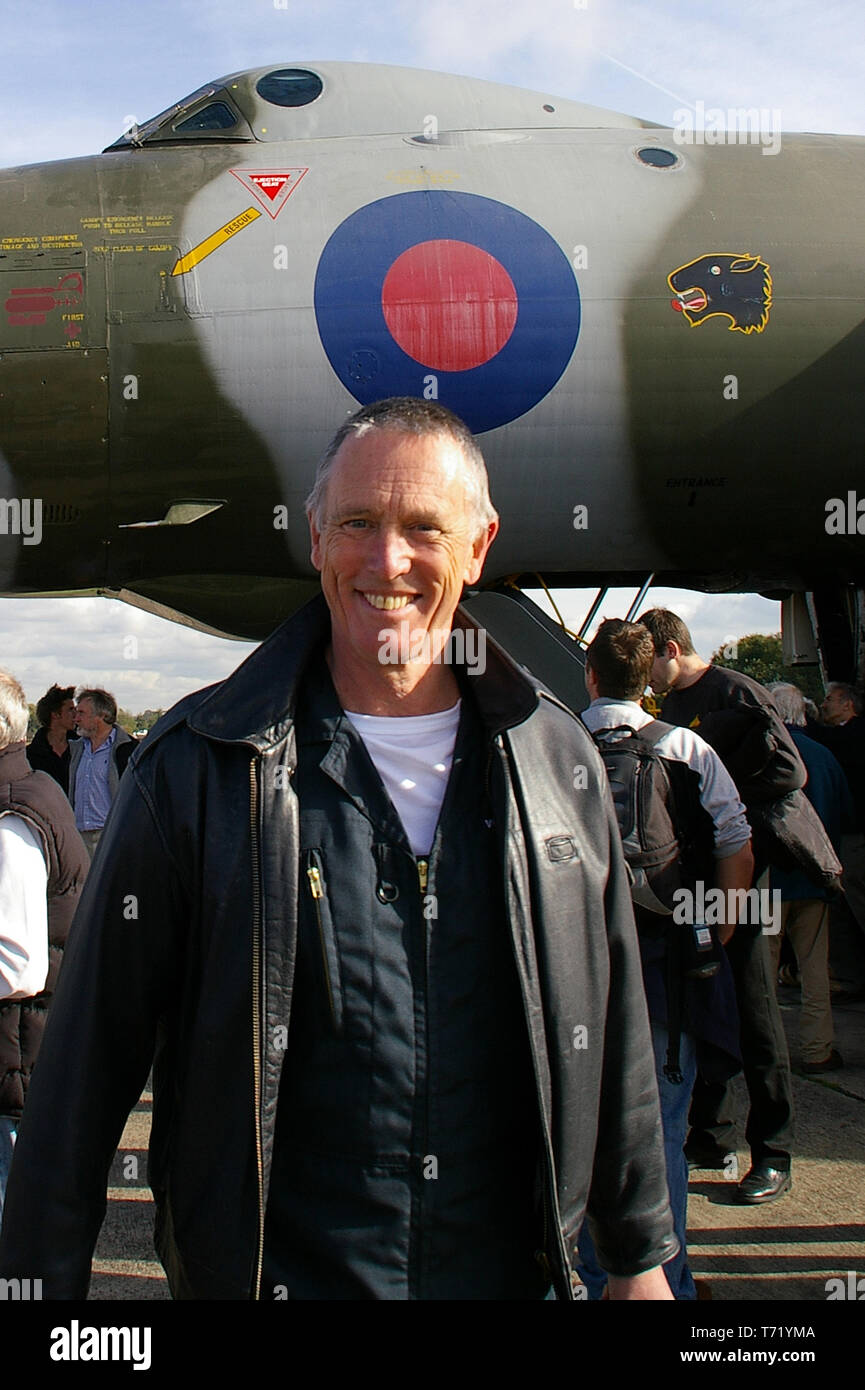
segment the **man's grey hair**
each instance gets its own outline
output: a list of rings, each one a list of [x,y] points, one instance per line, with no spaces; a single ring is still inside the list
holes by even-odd
[[[0,751],[13,744],[26,740],[29,717],[29,710],[24,690],[16,678],[7,672],[0,670]]]
[[[83,699],[89,699],[92,703],[94,714],[101,718],[107,725],[115,725],[117,718],[117,706],[116,701],[110,693],[100,688],[78,690],[76,697],[76,704],[80,704]]]
[[[360,437],[375,428],[421,436],[443,434],[459,446],[466,462],[465,476],[468,495],[476,523],[476,534],[480,534],[498,517],[490,499],[488,475],[483,455],[467,425],[455,414],[437,402],[411,397],[393,397],[369,405],[360,410],[339,428],[328,445],[318,464],[313,487],[305,503],[306,514],[312,517],[320,530],[323,522],[323,510],[328,482],[338,450],[349,437]]]
[[[805,698],[801,690],[792,683],[782,682],[776,682],[769,685],[768,689],[772,696],[774,703],[783,722],[790,725],[805,727],[806,723]]]

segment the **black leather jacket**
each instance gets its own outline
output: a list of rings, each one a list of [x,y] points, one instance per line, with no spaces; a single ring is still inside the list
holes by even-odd
[[[157,1204],[156,1242],[175,1297],[246,1299],[259,1296],[265,1206],[296,953],[298,808],[294,789],[294,692],[310,652],[327,636],[327,609],[319,598],[278,629],[226,682],[187,698],[166,715],[132,761],[109,820],[75,925],[16,1151],[0,1244],[0,1276],[40,1276],[47,1298],[82,1298],[105,1205],[106,1176],[128,1112],[143,1088],[154,1051],[154,1112],[149,1173]],[[581,722],[532,682],[487,640],[487,669],[473,688],[492,743],[492,783],[513,945],[531,1043],[544,1136],[546,1252],[559,1298],[573,1298],[576,1241],[586,1206],[600,1260],[614,1274],[635,1274],[660,1264],[677,1251],[669,1210],[657,1093],[629,890],[603,766]],[[589,787],[573,771],[587,766]]]

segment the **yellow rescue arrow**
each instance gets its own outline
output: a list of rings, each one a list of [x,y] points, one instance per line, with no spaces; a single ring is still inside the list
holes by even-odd
[[[250,207],[222,227],[178,260],[171,271],[172,276],[178,276],[186,273],[226,242],[238,232],[261,216],[260,212]]]

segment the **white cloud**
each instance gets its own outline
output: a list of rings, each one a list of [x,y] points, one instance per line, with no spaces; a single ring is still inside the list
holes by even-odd
[[[97,685],[109,689],[123,707],[136,712],[149,708],[168,708],[186,694],[227,676],[255,646],[217,638],[153,616],[119,601],[101,598],[0,599],[0,663],[20,679],[30,701],[35,702],[50,685]]]

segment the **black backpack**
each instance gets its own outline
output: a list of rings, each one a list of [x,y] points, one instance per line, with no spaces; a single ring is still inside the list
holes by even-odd
[[[709,829],[709,847],[712,843],[711,822],[700,805],[689,778],[683,783],[678,774],[685,769],[658,754],[655,746],[674,726],[655,720],[636,731],[627,725],[598,731],[593,737],[606,767],[631,884],[633,904],[655,914],[665,940],[668,1046],[664,1073],[671,1084],[681,1084],[683,1077],[679,1062],[680,1040],[684,1008],[683,977],[710,975],[717,972],[720,948],[704,926],[683,931],[665,920],[673,914],[675,890],[693,882],[693,867],[699,860],[699,830]],[[694,815],[683,813],[690,796]],[[640,913],[635,914],[640,931]]]
[[[656,914],[670,916],[675,905],[673,894],[683,881],[680,843],[674,822],[675,810],[674,794],[665,760],[656,752],[656,745],[673,726],[654,720],[638,730],[625,725],[599,731],[593,735],[606,769],[631,882],[631,892],[634,903]]]

